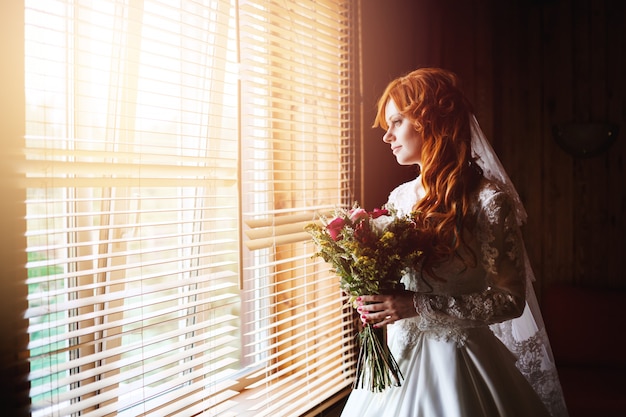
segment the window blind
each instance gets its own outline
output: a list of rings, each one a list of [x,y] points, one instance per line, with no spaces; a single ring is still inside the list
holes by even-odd
[[[247,327],[245,333],[246,353],[259,368],[253,388],[253,407],[245,409],[256,416],[302,415],[315,404],[349,386],[353,374],[352,311],[345,307],[336,278],[320,260],[310,259],[315,250],[303,228],[320,213],[351,202],[351,116],[350,3],[338,1],[254,1],[240,0],[242,99],[243,188],[247,191],[242,200],[245,240],[243,285]]]
[[[49,0],[25,0],[25,64],[26,130],[21,186],[25,191],[28,286],[30,393],[33,416],[72,415],[106,416],[177,415],[298,416],[350,384],[353,372],[352,317],[326,264],[310,257],[315,250],[302,228],[317,214],[351,202],[351,5],[349,1]]]

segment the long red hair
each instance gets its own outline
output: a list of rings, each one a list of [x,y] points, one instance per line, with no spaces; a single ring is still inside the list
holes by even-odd
[[[421,68],[394,80],[388,85],[378,102],[378,108],[374,127],[388,128],[385,118],[385,108],[389,100],[393,100],[400,113],[411,121],[414,127],[423,139],[421,158],[421,172],[425,195],[413,208],[415,220],[419,228],[423,230],[427,245],[424,268],[432,273],[433,266],[453,255],[463,242],[462,230],[466,226],[466,220],[469,208],[470,195],[477,187],[482,175],[480,168],[476,165],[471,150],[471,127],[470,118],[474,116],[472,106],[460,89],[458,77],[453,73],[439,68]]]

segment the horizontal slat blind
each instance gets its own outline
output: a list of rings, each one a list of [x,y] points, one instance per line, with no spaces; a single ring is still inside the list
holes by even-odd
[[[245,235],[249,238],[245,242],[248,249],[253,250],[272,247],[272,246],[305,241],[310,240],[310,235],[304,229],[306,225],[315,222],[319,222],[319,216],[322,214],[327,215],[327,212],[311,211],[313,212],[292,215],[272,216],[264,220],[254,219],[246,221],[247,230]]]
[[[167,1],[163,0],[97,1],[26,0],[26,161],[21,168],[27,193],[27,232],[29,259],[30,380],[33,415],[92,415],[189,415],[209,409],[207,398],[216,406],[238,394],[236,374],[242,369],[239,275],[238,202],[238,101],[234,6],[228,2]]]
[[[311,259],[315,249],[303,227],[340,204],[348,204],[351,196],[350,147],[351,122],[350,109],[350,2],[298,0],[290,1],[264,1],[240,0],[242,99],[243,187],[246,191],[243,197],[244,243],[244,304],[247,348],[246,355],[258,369],[249,387],[252,405],[238,410],[245,416],[299,416],[349,385],[353,376],[354,353],[351,309],[346,307],[338,285],[338,280],[319,259]]]
[[[303,226],[337,206],[351,203],[352,157],[350,1],[273,0],[25,0],[26,131],[23,161],[16,164],[26,196],[29,346],[31,407],[33,416],[266,416],[299,416],[350,384],[354,366],[353,316],[328,265],[311,257],[315,250]]]

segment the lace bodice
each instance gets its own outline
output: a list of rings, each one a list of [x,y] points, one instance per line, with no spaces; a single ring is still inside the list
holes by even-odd
[[[541,321],[538,326],[527,307],[526,296],[534,294],[530,278],[533,274],[527,261],[523,241],[511,200],[496,184],[483,180],[475,194],[469,211],[471,230],[464,230],[464,237],[467,247],[459,250],[458,255],[436,267],[433,272],[444,280],[438,280],[418,271],[406,275],[402,280],[408,290],[415,291],[414,301],[418,317],[398,321],[389,328],[405,349],[410,349],[419,337],[430,337],[463,345],[472,328],[490,326],[492,330],[518,359],[517,366],[550,408],[554,416],[567,415],[563,401],[557,374],[550,352],[548,339]],[[402,214],[409,214],[417,201],[419,178],[401,185],[391,192],[388,203]],[[529,330],[523,335],[512,329],[513,319],[533,323],[522,327]]]
[[[458,342],[463,343],[464,333],[461,329],[484,326],[510,319],[522,314],[525,303],[525,277],[522,253],[523,241],[507,196],[491,183],[483,182],[470,209],[470,216],[475,218],[468,223],[475,225],[472,230],[464,230],[464,239],[468,246],[460,249],[457,256],[435,268],[434,272],[439,279],[416,273],[410,274],[403,278],[407,288],[416,292],[414,300],[420,318],[401,327],[417,325],[421,331],[427,331],[433,337],[453,338]],[[418,180],[414,180],[399,187],[391,193],[389,201],[401,214],[410,213],[418,195],[412,190]],[[408,332],[414,333],[416,329],[406,328]]]

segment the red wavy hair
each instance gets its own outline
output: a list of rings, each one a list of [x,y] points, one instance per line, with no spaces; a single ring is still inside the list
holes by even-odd
[[[389,100],[393,100],[400,113],[409,119],[423,139],[421,159],[421,172],[425,195],[413,208],[415,220],[419,228],[423,230],[427,246],[424,268],[432,274],[432,268],[440,262],[452,256],[463,242],[462,231],[465,226],[469,207],[470,195],[477,187],[482,175],[480,168],[476,165],[471,150],[471,129],[470,118],[474,116],[472,106],[459,87],[459,80],[454,73],[439,68],[420,68],[391,82],[380,97],[374,127],[388,128],[385,118],[385,108]]]

